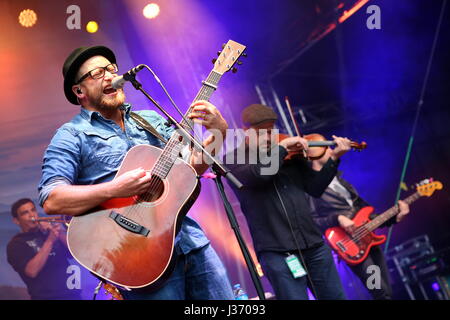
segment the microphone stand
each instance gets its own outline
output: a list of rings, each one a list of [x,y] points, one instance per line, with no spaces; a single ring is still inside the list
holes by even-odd
[[[197,150],[201,150],[212,164],[212,169],[216,175],[214,179],[220,195],[231,226],[235,234],[242,252],[255,287],[260,300],[265,300],[264,291],[256,270],[256,267],[252,259],[248,249],[241,234],[238,222],[234,213],[232,207],[227,198],[221,178],[222,176],[226,178],[239,189],[243,187],[242,183],[221,163],[208,152],[204,149],[203,144],[199,142],[179,123],[144,90],[141,83],[135,79],[135,75],[127,73],[122,77],[126,80],[131,82],[134,88],[144,94],[167,118],[170,123],[176,126],[180,133],[192,143]]]
[[[239,245],[256,290],[260,300],[265,300],[265,296],[263,288],[257,273],[255,264],[251,256],[248,248],[242,236],[239,225],[231,205],[227,199],[223,184],[221,178],[224,175],[217,168],[213,163],[212,169],[216,176],[214,179],[219,193],[222,199],[227,216],[231,226],[234,232]]]

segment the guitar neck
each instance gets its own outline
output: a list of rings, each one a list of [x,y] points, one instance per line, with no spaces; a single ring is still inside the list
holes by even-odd
[[[366,224],[365,226],[368,230],[372,231],[376,229],[384,223],[399,213],[398,207],[396,206],[391,207],[391,208],[379,215],[374,219]],[[402,200],[405,202],[409,205],[421,197],[421,195],[417,192]]]
[[[166,145],[152,170],[152,174],[154,174],[162,179],[166,177],[178,157],[183,145],[182,141],[183,139],[182,135],[175,131]],[[201,100],[208,100],[216,89],[222,75],[212,70],[208,76],[207,79],[202,82],[202,86],[195,98],[193,102]],[[180,124],[188,131],[192,131],[194,121],[186,116],[191,112],[191,106],[184,116]]]
[[[217,87],[222,75],[212,70],[208,76],[207,79],[202,82],[202,86],[195,98],[193,102],[199,101],[200,100],[204,100],[208,101]],[[193,127],[194,122],[186,116],[190,113],[191,109],[190,107],[182,120],[181,124],[186,130],[190,131]],[[178,141],[178,137],[173,137],[170,139]]]

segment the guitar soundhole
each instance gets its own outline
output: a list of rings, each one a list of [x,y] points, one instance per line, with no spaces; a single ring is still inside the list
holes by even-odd
[[[153,174],[150,184],[149,190],[143,194],[138,196],[137,200],[141,202],[153,202],[157,200],[163,195],[164,191],[164,182],[158,177],[154,175]]]

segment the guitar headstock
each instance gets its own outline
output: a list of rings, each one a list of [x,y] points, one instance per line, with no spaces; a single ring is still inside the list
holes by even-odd
[[[230,39],[223,47],[222,51],[218,52],[219,56],[217,59],[213,59],[214,66],[213,70],[218,73],[222,75],[226,72],[232,70],[234,74],[238,70],[234,66],[236,63],[241,66],[242,62],[238,60],[240,56],[246,57],[246,54],[244,53],[246,46],[240,44]]]
[[[441,190],[443,187],[442,183],[438,181],[433,181],[432,177],[431,179],[426,179],[421,181],[420,183],[416,185],[417,192],[422,196],[426,196],[429,197],[433,194],[435,190]]]

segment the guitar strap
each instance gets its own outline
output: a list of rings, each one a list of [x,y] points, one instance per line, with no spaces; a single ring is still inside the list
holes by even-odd
[[[136,113],[134,112],[130,112],[130,116],[133,120],[150,133],[159,139],[165,144],[167,144],[168,140],[167,140],[159,134],[155,128],[142,117]],[[181,152],[180,151],[179,155],[181,158],[183,157]]]
[[[130,117],[137,123],[146,130],[159,139],[165,144],[167,143],[167,140],[159,134],[157,130],[141,116],[134,112],[130,112]]]

